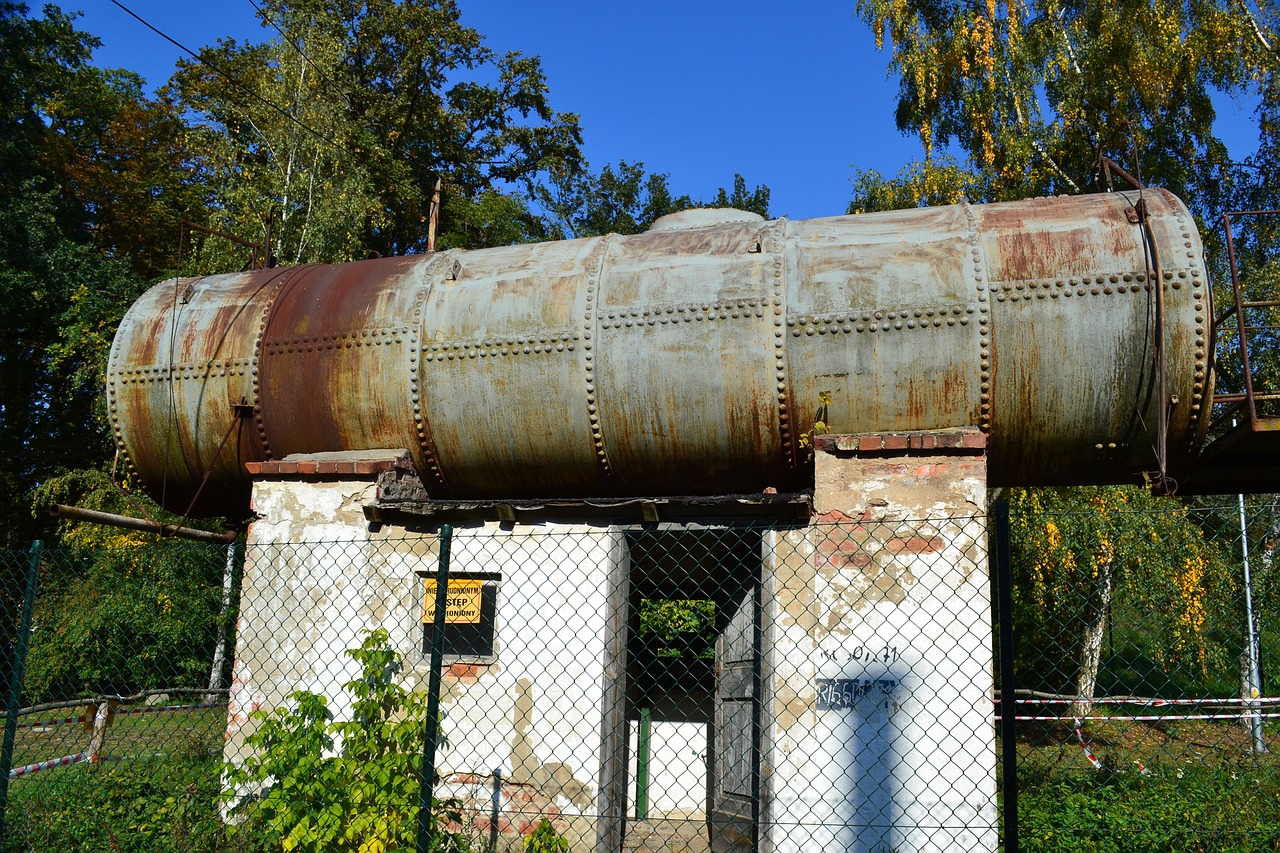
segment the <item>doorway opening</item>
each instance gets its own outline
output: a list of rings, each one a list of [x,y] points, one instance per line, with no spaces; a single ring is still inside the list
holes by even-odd
[[[739,850],[754,847],[760,815],[759,773],[761,657],[760,580],[762,565],[762,534],[760,528],[672,526],[627,531],[626,541],[629,558],[625,684],[625,741],[627,774],[624,849]]]

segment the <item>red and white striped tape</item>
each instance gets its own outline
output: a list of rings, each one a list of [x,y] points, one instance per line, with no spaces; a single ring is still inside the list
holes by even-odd
[[[1090,721],[1145,722],[1174,722],[1198,720],[1221,720],[1237,722],[1243,717],[1250,718],[1280,718],[1280,713],[1259,713],[1246,710],[1240,712],[1217,714],[1167,714],[1133,715],[1126,716],[1114,715],[1090,716]],[[1060,715],[1030,716],[1014,716],[1015,721],[1065,722],[1068,718]],[[999,715],[994,715],[997,722],[1003,718]]]
[[[1093,753],[1088,745],[1085,741],[1082,731],[1082,724],[1080,718],[1073,718],[1075,732],[1086,757],[1096,770],[1103,771],[1107,769],[1105,767]],[[1138,771],[1144,775],[1149,773],[1148,769],[1140,762],[1135,760],[1133,763],[1137,766]]]
[[[21,729],[49,727],[71,723],[83,723],[91,721],[94,717],[91,715],[83,715],[75,717],[69,717],[29,723],[18,723],[16,728]]]
[[[1023,698],[1015,699],[1016,704],[1058,705],[1075,704],[1084,701],[1091,705],[1131,705],[1148,707],[1171,706],[1223,706],[1241,704],[1254,706],[1280,704],[1280,698],[1261,697],[1256,699],[1226,698],[1218,699],[1130,699],[1105,697],[1096,699],[1082,700],[1074,698],[1051,699],[1047,698]]]
[[[8,774],[10,779],[57,767],[66,766],[92,760],[87,752],[81,752],[76,754],[41,762],[26,765],[22,767],[11,769]]]

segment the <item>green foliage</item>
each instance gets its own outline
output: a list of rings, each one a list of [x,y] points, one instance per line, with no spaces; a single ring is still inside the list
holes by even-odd
[[[0,342],[0,360],[5,372],[0,388],[0,504],[11,547],[21,547],[36,526],[26,509],[24,497],[36,484],[58,469],[96,464],[109,453],[109,436],[101,390],[110,335],[118,318],[141,287],[126,268],[102,258],[92,246],[70,237],[59,221],[62,201],[56,191],[39,191],[30,185],[9,199],[0,198],[0,299],[6,307],[7,330]]]
[[[418,765],[427,718],[426,695],[407,691],[396,683],[403,666],[399,655],[390,647],[385,630],[370,631],[360,648],[347,652],[361,666],[361,677],[344,685],[354,699],[351,721],[334,721],[323,696],[300,691],[291,695],[292,708],[252,714],[259,726],[246,741],[253,754],[241,763],[229,764],[224,772],[233,792],[257,791],[234,805],[235,815],[254,818],[251,831],[261,835],[271,848],[289,851],[357,851],[367,853],[415,848],[419,786]],[[431,851],[466,851],[466,836],[443,828],[462,819],[457,802],[433,803]]]
[[[222,547],[93,524],[69,523],[61,536],[61,546],[45,555],[35,621],[39,629],[33,636],[23,688],[32,702],[156,688],[206,686],[217,633],[225,555]],[[134,515],[145,514],[171,523],[178,521],[144,498],[124,496],[102,473],[84,469],[47,480],[35,493],[36,511],[54,503],[77,504],[90,509]]]
[[[715,627],[717,607],[714,601],[701,599],[642,599],[639,610],[639,635],[641,639],[656,644],[656,654],[662,658],[688,657],[710,659],[714,657]]]
[[[260,849],[247,834],[234,844],[228,844],[216,805],[219,794],[218,760],[208,744],[193,737],[172,755],[161,760],[139,759],[96,767],[83,764],[41,774],[11,786],[8,812],[10,848],[0,838],[0,850],[75,850],[87,853],[182,853],[215,849],[232,853],[245,853]]]
[[[549,820],[543,817],[533,832],[527,837],[524,848],[527,853],[569,853],[570,848],[568,841],[558,834]]]
[[[9,320],[0,350],[5,379],[0,384],[0,508],[10,547],[20,547],[37,531],[24,507],[29,490],[58,470],[99,465],[110,447],[101,390],[109,339],[125,309],[145,286],[141,277],[174,265],[177,241],[175,222],[195,201],[183,171],[193,164],[183,151],[179,117],[164,105],[143,100],[137,75],[99,69],[88,63],[97,40],[74,29],[72,18],[50,5],[34,18],[24,4],[0,3],[0,79],[7,81],[0,102],[0,294]]]
[[[1148,853],[1152,851],[1186,851],[1190,853],[1249,853],[1274,850],[1280,835],[1280,792],[1274,767],[1205,768],[1194,766],[1145,775],[1131,774],[1092,780],[1024,779],[1019,792],[1020,849],[1032,853]]]
[[[472,249],[532,242],[548,239],[544,221],[531,211],[527,203],[520,197],[487,189],[474,199],[445,189],[442,194],[442,219],[447,228],[438,236],[437,249],[444,250],[453,248]]]
[[[451,0],[383,0],[358,4],[329,1],[269,0],[260,6],[264,25],[283,32],[258,45],[225,40],[200,52],[200,63],[182,62],[171,84],[179,103],[208,120],[196,144],[213,166],[215,206],[213,224],[241,235],[260,235],[267,215],[276,215],[275,252],[284,264],[359,259],[373,253],[385,256],[421,251],[426,247],[430,207],[438,178],[455,201],[443,204],[440,232],[455,235],[453,245],[470,245],[474,239],[474,225],[450,220],[470,212],[464,202],[485,205],[484,195],[515,186],[530,190],[548,169],[574,169],[580,161],[578,116],[553,110],[539,59],[490,50],[479,33],[461,23],[458,6]]]
[[[1110,612],[1121,625],[1113,640],[1114,670],[1099,677],[1105,689],[1136,693],[1168,685],[1200,695],[1214,678],[1234,674],[1240,622],[1234,562],[1218,543],[1207,537],[1186,505],[1133,487],[1089,487],[1064,489],[1014,489],[1009,492],[1015,596],[1015,622],[1019,627],[1020,685],[1071,694],[1088,657],[1084,653],[1090,634],[1095,645],[1103,640],[1100,630]]]
[[[1276,124],[1276,7],[1223,0],[1195,3],[1140,0],[1077,3],[935,0],[856,0],[857,13],[890,55],[889,71],[898,81],[897,126],[922,141],[922,157],[893,179],[862,172],[855,182],[855,210],[875,210],[931,204],[963,194],[971,201],[996,201],[1106,190],[1096,165],[1099,150],[1110,155],[1146,184],[1167,187],[1187,201],[1203,227],[1228,208],[1273,208]],[[1244,171],[1234,164],[1214,130],[1214,99],[1244,93],[1260,96],[1259,129],[1264,147]],[[950,150],[964,157],[962,165],[944,155]],[[1213,249],[1213,231],[1203,228]]]
[[[645,173],[643,162],[629,162],[622,160],[616,166],[606,165],[596,174],[585,168],[555,170],[548,184],[535,188],[535,200],[545,212],[548,236],[557,238],[598,236],[610,233],[628,235],[643,232],[659,217],[686,209],[712,207],[734,207],[757,213],[768,219],[770,190],[763,184],[748,191],[744,177],[735,173],[733,191],[721,187],[709,201],[697,201],[688,195],[674,196],[669,185],[669,175],[662,173]]]
[[[833,401],[833,396],[830,390],[823,389],[818,394],[818,405],[813,423],[810,428],[798,436],[798,446],[807,451],[807,458],[811,461],[813,452],[813,441],[815,436],[826,434],[829,428],[827,421],[829,414],[829,409]]]
[[[908,164],[894,177],[888,179],[876,170],[857,170],[852,178],[854,193],[847,212],[851,214],[953,204],[963,201],[983,198],[987,193],[978,174],[966,168],[951,157],[939,157],[927,162],[916,161]]]
[[[756,213],[766,219],[771,218],[769,207],[771,191],[766,185],[759,185],[748,191],[743,175],[735,173],[732,192],[727,192],[723,187],[718,190],[715,196],[699,206],[717,208],[732,208]]]

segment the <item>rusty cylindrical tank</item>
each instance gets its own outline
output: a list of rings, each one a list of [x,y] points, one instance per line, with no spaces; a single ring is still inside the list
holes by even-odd
[[[987,433],[992,484],[1084,484],[1124,482],[1154,467],[1159,389],[1152,358],[1161,325],[1164,331],[1168,461],[1173,471],[1194,456],[1204,432],[1210,391],[1209,295],[1199,236],[1183,203],[1164,191],[1147,189],[1148,227],[1138,221],[1135,192],[774,222],[738,212],[678,214],[646,233],[323,266],[307,266],[161,282],[130,308],[113,342],[106,382],[116,439],[146,486],[182,511],[209,472],[196,513],[234,513],[248,504],[244,463],[309,452],[406,447],[429,493],[442,497],[505,498],[718,494],[803,487],[809,476],[803,440],[824,407],[827,432],[845,434],[979,427]]]

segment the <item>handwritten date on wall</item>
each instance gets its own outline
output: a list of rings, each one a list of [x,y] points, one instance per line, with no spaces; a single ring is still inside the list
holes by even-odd
[[[886,643],[878,644],[857,645],[841,648],[820,650],[821,657],[825,660],[836,663],[843,664],[852,662],[868,664],[875,663],[890,664],[897,663],[902,657],[901,647],[896,644]]]

